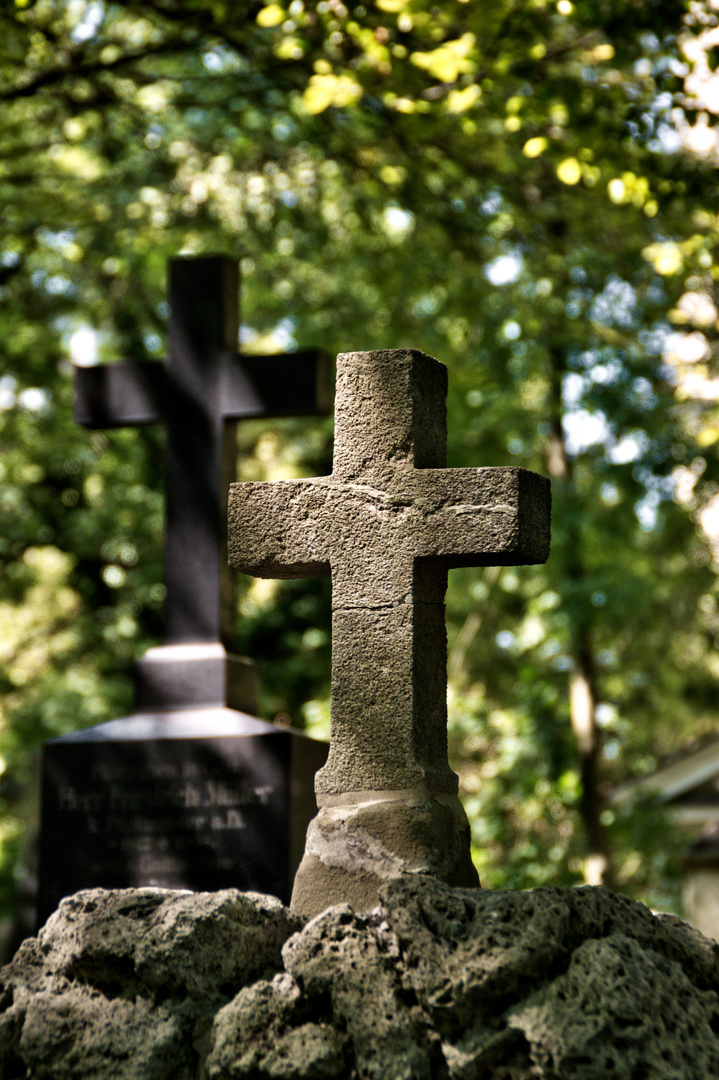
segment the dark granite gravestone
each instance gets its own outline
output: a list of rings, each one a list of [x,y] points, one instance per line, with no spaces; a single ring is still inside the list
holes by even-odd
[[[231,565],[251,575],[280,578],[332,575],[332,737],[328,761],[315,780],[319,811],[309,828],[305,854],[295,882],[291,906],[302,914],[313,915],[332,904],[348,902],[361,911],[375,906],[381,883],[391,877],[426,873],[458,887],[479,884],[471,861],[467,818],[457,796],[458,780],[448,765],[447,746],[445,596],[448,567],[541,563],[549,557],[550,492],[548,479],[518,467],[446,469],[446,367],[414,349],[341,354],[337,360],[334,461],[332,476],[265,483],[232,484],[229,502],[229,545]]]
[[[210,707],[134,716],[100,725],[46,744],[42,790],[43,812],[40,924],[45,921],[63,897],[93,883],[108,888],[155,885],[204,891],[231,888],[270,893],[288,902],[295,870],[302,856],[307,826],[315,811],[313,776],[326,758],[326,746],[297,733],[229,709]]]
[[[226,493],[236,465],[236,422],[243,418],[327,413],[331,406],[330,361],[321,351],[257,357],[238,355],[238,274],[236,261],[222,257],[173,260],[170,267],[168,360],[164,363],[121,363],[76,371],[76,421],[92,429],[164,422],[167,430],[165,580],[165,644],[149,650],[137,665],[135,714],[51,741],[43,751],[38,919],[43,922],[63,896],[82,888],[153,885],[210,890],[231,887],[272,892],[287,901],[307,825],[314,811],[312,776],[326,759],[327,747],[292,729],[280,728],[248,715],[256,706],[257,676],[252,662],[229,651],[234,634],[235,580],[226,563]]]

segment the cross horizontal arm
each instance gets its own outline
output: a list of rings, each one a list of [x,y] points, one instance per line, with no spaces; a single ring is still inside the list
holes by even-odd
[[[532,564],[546,561],[549,551],[550,505],[549,481],[520,467],[473,469],[408,469],[403,492],[387,492],[368,484],[342,480],[334,476],[301,480],[231,485],[229,503],[230,565],[252,576],[280,578],[333,575],[333,607],[358,606],[377,607],[425,599],[424,576],[417,577],[413,569],[416,560],[431,560],[445,567]]]
[[[331,356],[322,350],[314,349],[288,354],[255,356],[240,354],[224,367],[222,385],[222,411],[226,418],[239,419],[257,417],[312,415],[324,415],[331,412],[333,387]]]
[[[416,529],[416,557],[435,557],[448,567],[533,564],[545,562],[549,555],[551,503],[550,483],[547,478],[518,467],[415,470],[412,476],[413,504],[423,513]]]
[[[288,480],[275,482],[235,483],[230,486],[228,510],[228,551],[230,567],[253,576],[271,578],[326,576],[330,574],[329,538],[321,527],[326,514],[327,488],[331,483],[331,477],[317,480]]]
[[[75,384],[74,421],[80,425],[92,429],[105,429],[119,427],[145,425],[159,422],[163,415],[162,404],[167,395],[167,372],[164,364],[156,362],[121,361],[117,363],[87,368],[75,367]]]

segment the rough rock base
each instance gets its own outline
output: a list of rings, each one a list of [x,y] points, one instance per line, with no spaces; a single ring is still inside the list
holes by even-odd
[[[36,939],[28,940],[1,974],[0,1073],[4,1080],[355,1080],[708,1080],[719,1077],[719,947],[673,917],[655,917],[641,905],[601,889],[543,889],[530,893],[461,890],[414,877],[386,884],[380,909],[362,917],[345,905],[334,906],[306,923],[271,898],[231,891],[214,894],[175,893],[159,890],[86,891],[66,900]]]

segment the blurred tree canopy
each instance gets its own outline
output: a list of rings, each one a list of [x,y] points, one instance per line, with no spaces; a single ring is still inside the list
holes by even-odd
[[[450,366],[450,465],[522,464],[552,476],[554,494],[553,553],[546,567],[452,572],[448,600],[450,743],[473,828],[476,861],[485,884],[519,887],[604,880],[654,903],[674,904],[673,842],[654,806],[619,816],[606,800],[615,784],[651,771],[659,757],[716,728],[718,594],[709,529],[719,482],[719,391],[711,370],[717,355],[718,211],[714,8],[659,0],[365,0],[103,2],[99,0],[15,0],[0,9],[0,328],[0,613],[1,687],[0,898],[8,911],[27,855],[34,753],[44,739],[127,712],[131,706],[130,663],[161,633],[162,432],[152,429],[89,434],[72,425],[72,360],[82,363],[164,355],[166,260],[177,253],[228,252],[242,260],[242,345],[256,351],[317,344],[334,351],[413,345]],[[329,712],[328,583],[245,581],[238,621],[239,642],[261,664],[264,714],[287,713],[317,733],[326,730]],[[325,472],[332,458],[330,423],[241,424],[241,475],[260,479]]]

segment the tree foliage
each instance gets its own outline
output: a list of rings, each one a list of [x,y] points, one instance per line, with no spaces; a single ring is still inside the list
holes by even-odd
[[[0,280],[3,331],[0,621],[3,625],[4,868],[8,896],[23,827],[19,808],[31,753],[43,739],[129,708],[128,667],[161,627],[161,434],[152,430],[89,435],[71,424],[71,355],[157,360],[164,350],[166,261],[171,255],[222,250],[242,259],[244,344],[254,349],[320,344],[334,351],[412,344],[450,365],[450,465],[521,464],[550,474],[554,489],[553,555],[545,568],[452,572],[448,600],[451,748],[473,824],[476,857],[485,881],[520,886],[600,879],[669,904],[672,848],[652,807],[619,821],[606,799],[614,784],[649,771],[660,756],[715,726],[717,594],[710,547],[697,522],[717,490],[719,415],[709,391],[717,315],[714,299],[717,192],[710,180],[712,115],[691,85],[717,17],[694,4],[688,17],[666,0],[500,0],[492,5],[439,0],[275,2],[20,0],[2,10]],[[320,584],[260,582],[245,585],[238,625],[240,644],[261,662],[264,713],[285,712],[319,732],[328,718],[328,590]],[[310,474],[330,467],[330,426],[297,422],[242,425],[239,472],[249,478]]]

